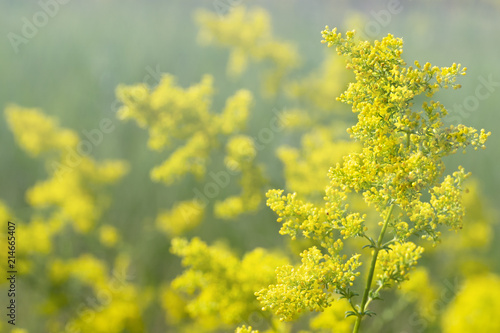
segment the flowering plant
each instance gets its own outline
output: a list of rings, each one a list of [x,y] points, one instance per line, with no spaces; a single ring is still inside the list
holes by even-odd
[[[288,234],[293,240],[300,234],[306,238],[316,241],[317,245],[302,252],[302,263],[298,266],[285,265],[277,270],[277,283],[255,293],[265,308],[272,311],[284,321],[294,320],[303,310],[322,311],[332,305],[336,293],[349,301],[352,309],[345,314],[356,318],[353,331],[358,333],[363,317],[375,314],[368,309],[371,302],[380,298],[380,291],[408,279],[409,273],[422,255],[423,248],[412,241],[418,237],[439,243],[442,226],[457,230],[461,228],[464,211],[461,198],[463,182],[468,175],[461,166],[451,175],[445,175],[443,158],[469,146],[484,148],[484,144],[490,134],[462,125],[445,127],[443,121],[448,111],[437,101],[424,101],[419,108],[414,99],[423,94],[430,98],[441,88],[460,88],[456,81],[458,75],[465,75],[466,68],[456,65],[439,68],[427,63],[422,67],[417,60],[414,66],[407,67],[401,56],[403,41],[390,35],[373,43],[357,40],[354,31],[347,32],[345,37],[327,27],[323,32],[323,42],[336,47],[338,53],[347,58],[347,68],[354,70],[356,79],[338,99],[352,106],[352,111],[358,114],[358,123],[347,130],[351,137],[362,143],[362,151],[346,155],[342,162],[329,169],[330,183],[325,192],[323,206],[298,200],[296,193],[284,195],[282,190],[270,190],[267,194],[267,205],[279,215],[278,222],[283,222],[280,234]],[[356,291],[355,282],[360,274],[358,269],[363,263],[359,253],[347,255],[343,252],[345,240],[362,237],[371,251],[366,281],[360,295]],[[351,192],[361,193],[367,205],[374,208],[380,217],[379,228],[368,226],[366,215],[349,209],[348,198]],[[356,304],[357,296],[361,296],[361,301]]]

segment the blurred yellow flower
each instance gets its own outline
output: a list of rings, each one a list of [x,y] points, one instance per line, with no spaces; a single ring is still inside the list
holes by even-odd
[[[444,333],[493,332],[500,332],[500,322],[498,317],[500,306],[500,277],[492,274],[487,275],[481,275],[472,277],[466,280],[464,286],[447,308],[441,321],[441,327]]]
[[[14,132],[16,140],[21,148],[22,148],[29,154],[34,157],[51,150],[58,150],[62,151],[66,149],[75,147],[78,142],[78,136],[73,131],[59,128],[58,121],[54,118],[45,116],[40,109],[34,108],[24,108],[14,105],[10,105],[5,110],[6,117],[10,128]]]
[[[346,312],[352,309],[347,300],[342,299],[336,301],[328,308],[323,312],[319,314],[311,320],[310,327],[315,330],[321,330],[321,332],[342,333],[348,333],[352,332],[352,328],[354,323],[354,317],[350,317],[346,318]]]
[[[120,236],[117,229],[114,227],[110,225],[104,225],[100,227],[99,232],[99,236],[100,242],[104,245],[108,247],[114,247],[119,240],[120,240]]]
[[[179,236],[199,225],[203,218],[205,208],[202,204],[195,200],[177,202],[172,209],[161,212],[156,219],[156,224],[159,229],[163,231],[169,236]]]
[[[286,74],[293,68],[297,66],[299,59],[295,46],[289,43],[280,41],[272,36],[269,14],[264,9],[256,8],[248,10],[243,6],[234,7],[222,20],[217,14],[204,10],[199,10],[194,17],[201,27],[198,38],[202,44],[214,44],[229,48],[230,52],[227,68],[227,74],[232,77],[236,77],[245,72],[248,66],[249,60],[256,62],[270,62],[273,66],[264,75],[263,94],[267,96],[275,96]]]

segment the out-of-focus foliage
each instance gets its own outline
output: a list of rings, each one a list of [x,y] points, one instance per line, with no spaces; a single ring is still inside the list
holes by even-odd
[[[500,330],[500,323],[498,320],[498,310],[500,307],[500,277],[493,275],[481,275],[468,278],[465,282],[463,288],[452,302],[446,311],[443,316],[441,325],[444,333],[453,332],[469,332],[473,331],[482,332],[494,332]]]
[[[270,253],[262,248],[258,248],[248,253],[240,260],[231,250],[220,244],[209,246],[196,237],[189,241],[178,237],[172,241],[172,252],[182,258],[182,263],[186,270],[172,282],[172,287],[195,297],[187,305],[186,310],[192,318],[196,318],[197,324],[206,329],[214,329],[223,326],[229,328],[245,320],[255,312],[259,312],[261,307],[253,293],[271,283],[275,274],[275,268],[287,262],[286,258],[281,255]]]
[[[32,215],[29,223],[19,223],[16,230],[17,244],[16,250],[17,270],[22,278],[35,281],[42,275],[50,277],[48,281],[43,281],[47,298],[35,306],[42,307],[49,318],[42,326],[46,331],[121,332],[125,329],[137,330],[142,328],[141,314],[148,301],[148,297],[144,297],[142,303],[137,301],[139,294],[138,287],[130,284],[126,280],[126,272],[129,260],[125,253],[117,257],[114,270],[123,274],[118,277],[111,274],[106,263],[89,254],[84,254],[77,258],[69,259],[57,258],[57,252],[54,246],[58,237],[70,237],[72,231],[101,243],[103,247],[115,246],[121,236],[116,228],[102,223],[101,216],[111,201],[104,191],[105,186],[119,181],[127,171],[127,163],[119,160],[109,160],[99,163],[89,157],[82,154],[81,140],[75,132],[59,127],[56,120],[43,114],[40,109],[28,109],[17,106],[11,106],[6,109],[5,115],[15,137],[20,146],[33,157],[42,157],[49,173],[49,179],[37,183],[26,192],[26,199],[32,207]],[[72,298],[71,291],[87,289],[95,305],[69,303]],[[63,326],[60,318],[70,318]],[[66,248],[67,253],[72,253],[75,249]],[[2,205],[5,216],[6,207]]]
[[[146,127],[149,131],[149,147],[154,150],[170,149],[169,157],[160,165],[151,170],[151,179],[169,185],[181,180],[186,174],[191,174],[201,181],[208,181],[210,175],[216,183],[213,191],[217,192],[229,184],[229,178],[235,174],[241,174],[241,196],[233,196],[216,203],[214,212],[216,216],[228,219],[236,217],[242,213],[255,211],[262,200],[263,170],[255,162],[256,151],[251,137],[241,134],[245,129],[253,98],[248,90],[240,90],[227,99],[224,109],[219,113],[211,112],[211,103],[213,92],[213,78],[207,74],[200,83],[184,90],[176,86],[172,75],[164,75],[159,85],[152,90],[145,85],[122,86],[117,89],[117,95],[124,105],[120,109],[118,114],[121,119],[134,119],[140,127]],[[201,222],[207,203],[200,203],[200,197],[197,202],[184,202],[157,217],[162,230],[172,235],[179,234],[194,227]],[[226,169],[216,174],[208,170],[212,152],[220,148],[226,140]],[[204,195],[210,198],[214,196],[207,187]]]
[[[490,134],[461,125],[445,128],[442,118],[448,113],[441,103],[423,101],[422,110],[412,108],[414,98],[422,93],[431,98],[440,88],[460,88],[455,82],[458,75],[465,74],[460,65],[438,68],[427,63],[422,67],[416,60],[415,67],[407,67],[402,57],[402,40],[389,35],[380,41],[369,42],[356,39],[354,31],[347,32],[345,37],[328,27],[323,31],[324,43],[336,47],[337,52],[347,58],[346,66],[354,71],[356,79],[338,99],[352,106],[353,112],[358,113],[358,123],[347,130],[362,146],[362,151],[346,155],[342,162],[331,167],[329,173],[330,185],[325,189],[324,205],[316,205],[296,199],[296,193],[283,195],[283,190],[268,190],[268,206],[279,215],[278,222],[284,223],[279,233],[290,235],[293,241],[300,234],[319,243],[323,249],[314,246],[301,253],[302,263],[300,267],[283,266],[277,270],[277,283],[256,293],[263,306],[285,321],[294,320],[303,310],[322,311],[330,306],[335,292],[349,300],[353,310],[346,313],[357,317],[353,332],[358,332],[362,318],[373,313],[367,309],[371,301],[380,299],[380,289],[408,280],[408,273],[421,257],[424,248],[408,240],[413,235],[439,242],[441,233],[436,230],[439,224],[455,229],[461,228],[464,211],[462,203],[462,183],[467,176],[462,167],[451,175],[443,176],[444,166],[442,158],[468,146],[482,147]],[[360,273],[355,271],[362,263],[359,254],[341,255],[343,244],[340,238],[365,237],[368,241],[366,245],[373,250],[362,301],[354,306],[352,299],[359,294],[352,291],[353,282]],[[378,235],[368,233],[369,229],[365,224],[366,215],[350,211],[346,199],[349,192],[362,193],[367,206],[373,205],[380,216],[382,227]],[[395,207],[405,213],[396,218],[391,215]],[[384,243],[386,229],[393,234],[393,239]],[[429,201],[421,201],[421,197],[427,191],[430,197]],[[372,287],[375,274],[376,287]]]
[[[347,106],[336,99],[356,77],[345,69],[346,62],[331,49],[320,49],[318,29],[330,22],[355,30],[363,40],[380,39],[389,31],[405,38],[405,61],[413,57],[448,63],[451,54],[470,68],[461,92],[444,96],[450,114],[443,122],[455,125],[436,140],[440,145],[452,136],[457,148],[472,131],[455,122],[492,122],[483,110],[495,109],[495,51],[476,53],[493,39],[476,31],[496,31],[486,14],[477,23],[463,2],[402,3],[395,15],[386,3],[365,5],[343,1],[329,3],[259,2],[265,9],[246,2],[219,0],[204,3],[207,8],[193,10],[201,4],[176,1],[131,3],[114,1],[60,4],[46,26],[37,28],[35,36],[18,45],[19,52],[12,56],[8,43],[0,53],[4,84],[0,96],[6,109],[1,133],[3,173],[0,200],[0,220],[16,221],[16,248],[18,328],[0,321],[0,330],[13,333],[64,332],[175,332],[318,333],[351,331],[356,317],[344,317],[353,308],[347,299],[334,294],[334,288],[360,289],[370,265],[358,266],[367,259],[366,238],[352,237],[379,228],[380,214],[364,200],[374,200],[376,193],[362,194],[330,192],[330,199],[343,200],[353,214],[342,216],[341,240],[330,242],[314,224],[334,219],[335,206],[322,211],[326,187],[331,187],[328,169],[346,163],[342,156],[366,154],[362,142],[353,140],[345,130],[354,124],[355,117]],[[421,332],[495,331],[499,267],[495,259],[495,214],[487,199],[496,181],[489,163],[467,164],[477,179],[463,182],[465,215],[459,232],[442,232],[440,246],[422,246],[390,244],[378,254],[383,260],[374,273],[381,286],[398,285],[394,292],[384,289],[382,301],[369,304],[378,315],[367,320],[365,330],[375,333],[392,331]],[[14,32],[23,37],[23,25],[42,9],[41,4],[1,4],[6,36]],[[440,214],[460,218],[460,207],[447,208],[459,195],[451,177],[419,200],[435,202]],[[276,238],[278,226],[262,199],[269,188],[284,188],[271,193],[274,206],[292,213],[284,232],[298,237],[294,240]],[[433,212],[416,204],[417,216],[403,216],[395,208],[393,226],[401,237],[424,225],[422,216]],[[477,84],[487,80],[492,83],[481,91],[494,92],[471,112],[456,111],[473,98]],[[410,97],[403,85],[390,92],[395,105]],[[420,173],[403,172],[398,178],[409,183],[428,169],[421,167]],[[401,118],[397,128],[405,130],[423,120]],[[460,17],[446,21],[453,33],[438,25],[449,11]],[[415,136],[410,136],[412,147],[429,148]],[[0,269],[6,272],[7,252],[0,252]],[[358,180],[374,180],[359,165]],[[280,317],[299,318],[294,323],[280,322]],[[9,103],[40,106],[44,109],[18,106]],[[459,49],[460,41],[469,41],[466,49]],[[331,251],[323,251],[322,242],[331,245]],[[440,107],[428,102],[427,112]],[[498,13],[490,1],[487,12]],[[0,228],[2,245],[7,228]],[[196,47],[196,33],[201,44],[211,47]],[[440,44],[449,52],[436,52]],[[361,121],[367,124],[373,119],[365,116]],[[306,313],[305,308],[324,312]],[[436,235],[447,228],[436,227]],[[484,152],[490,155],[495,143]],[[429,13],[439,13],[435,21]],[[309,239],[299,236],[305,231]]]
[[[270,69],[265,72],[263,83],[263,93],[267,96],[272,96],[276,94],[286,74],[298,64],[299,60],[295,47],[291,44],[277,40],[272,34],[269,14],[261,8],[246,10],[242,5],[230,11],[223,19],[215,13],[203,10],[196,13],[195,19],[202,27],[199,34],[199,40],[205,44],[216,44],[231,49],[227,67],[228,76],[240,76],[247,70],[249,60],[257,62],[267,62],[271,64]]]
[[[57,232],[64,223],[71,223],[78,232],[86,233],[91,229],[99,218],[106,203],[106,198],[96,186],[116,182],[127,172],[127,164],[123,161],[117,161],[109,160],[99,163],[81,153],[82,149],[78,135],[73,131],[59,128],[55,120],[44,115],[39,109],[26,109],[16,106],[11,106],[6,109],[7,120],[20,146],[27,152],[35,157],[42,155],[49,170],[50,179],[39,182],[27,191],[26,196],[28,201],[33,207],[46,210],[52,206],[51,215],[53,219],[53,231]]]
[[[343,156],[352,152],[358,151],[360,147],[358,143],[338,138],[333,129],[319,127],[313,131],[302,135],[302,143],[300,149],[284,146],[278,149],[277,154],[284,165],[284,170],[287,183],[287,188],[291,191],[299,193],[304,196],[314,197],[319,193],[323,192],[328,182],[327,171],[332,165],[341,162]]]

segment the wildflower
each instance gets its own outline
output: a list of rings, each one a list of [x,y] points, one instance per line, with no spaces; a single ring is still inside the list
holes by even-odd
[[[260,309],[259,303],[254,299],[254,291],[263,288],[271,282],[274,275],[275,267],[286,263],[286,259],[281,255],[268,252],[260,248],[253,250],[240,259],[229,249],[221,244],[208,245],[198,238],[188,241],[182,238],[173,238],[171,251],[182,258],[182,265],[187,268],[182,274],[174,279],[171,285],[174,290],[186,295],[191,295],[191,299],[186,306],[187,313],[199,323],[205,326],[216,327],[238,324],[242,318],[247,318],[252,313]]]
[[[168,158],[151,170],[150,175],[153,181],[171,185],[182,180],[186,175],[191,174],[200,182],[206,181],[209,164],[212,156],[220,146],[225,144],[227,154],[224,161],[228,169],[234,174],[241,173],[240,182],[242,189],[241,195],[228,197],[215,203],[214,212],[217,217],[231,219],[243,213],[256,210],[262,200],[261,188],[264,182],[262,168],[255,163],[256,149],[253,139],[241,133],[245,130],[249,114],[253,101],[253,95],[247,90],[240,90],[226,100],[226,105],[220,113],[211,111],[213,92],[213,78],[206,74],[200,82],[185,89],[177,86],[173,75],[164,75],[158,86],[152,89],[141,84],[133,86],[120,86],[117,90],[118,98],[124,103],[118,113],[121,120],[132,119],[141,127],[146,127],[149,132],[148,144],[151,149],[159,151],[167,148],[171,150]],[[185,217],[175,223],[172,213],[163,212],[158,218],[159,224],[168,234],[177,235],[199,224],[202,214],[196,213],[191,217]],[[186,211],[187,204],[180,205],[176,208]],[[206,207],[199,207],[196,211],[202,211]],[[179,221],[176,228],[172,226]]]
[[[289,43],[279,41],[272,36],[269,14],[265,10],[257,8],[247,11],[242,5],[232,9],[230,13],[222,20],[214,13],[207,11],[198,11],[194,17],[201,27],[199,36],[199,40],[205,44],[215,44],[231,49],[227,69],[227,74],[232,77],[237,77],[246,71],[250,60],[257,62],[270,62],[273,69],[264,72],[263,93],[268,96],[274,96],[284,77],[292,68],[296,67],[299,60],[294,46]]]
[[[116,245],[116,244],[119,240],[120,237],[117,229],[114,227],[110,225],[102,225],[99,231],[99,237],[102,244],[108,247],[112,247]]]
[[[500,323],[498,320],[498,309],[500,306],[500,278],[492,274],[486,274],[472,277],[466,280],[462,290],[458,294],[450,304],[446,310],[442,319],[441,325],[443,332],[455,332],[459,333],[466,332],[494,332],[500,330]]]
[[[238,327],[235,331],[235,333],[259,333],[259,331],[258,330],[254,330],[253,331],[252,326],[248,326],[244,325],[240,327]]]
[[[172,209],[161,212],[156,219],[156,223],[159,229],[163,231],[170,236],[178,236],[196,227],[202,221],[204,214],[204,208],[200,203],[195,200],[189,200],[176,203]]]
[[[444,175],[443,158],[469,146],[482,147],[490,134],[464,125],[445,127],[442,119],[448,114],[443,105],[436,101],[423,102],[420,108],[414,106],[414,98],[422,94],[431,97],[441,88],[457,87],[456,77],[465,73],[459,64],[440,68],[426,64],[407,67],[402,58],[402,40],[390,35],[372,43],[356,40],[354,31],[347,32],[345,38],[334,29],[325,28],[322,41],[329,46],[335,46],[338,53],[346,57],[346,67],[353,70],[356,79],[338,99],[351,106],[359,121],[347,131],[362,146],[360,150],[345,155],[342,161],[331,167],[328,173],[330,183],[325,192],[324,203],[313,204],[300,200],[296,193],[283,195],[283,190],[269,190],[267,205],[278,214],[278,222],[283,223],[280,233],[290,235],[293,240],[299,235],[317,240],[327,255],[315,246],[302,253],[302,266],[284,266],[277,269],[277,283],[256,293],[265,309],[271,310],[283,320],[292,320],[304,310],[321,311],[332,305],[335,292],[348,299],[354,310],[347,313],[356,317],[354,331],[358,332],[362,317],[372,314],[368,309],[370,302],[377,298],[381,289],[408,279],[408,274],[421,256],[423,248],[408,240],[413,235],[439,242],[441,234],[438,226],[446,226],[455,229],[461,228],[464,211],[461,199],[464,179],[468,176],[462,167],[451,175]],[[355,270],[360,266],[359,255],[341,255],[344,246],[340,239],[359,237],[369,240],[366,246],[372,249],[372,258],[360,305],[352,305],[355,293],[349,289],[359,273]],[[361,193],[365,203],[374,207],[380,215],[380,230],[377,237],[365,224],[366,215],[351,211],[346,201],[350,192]],[[384,241],[386,233],[392,234],[393,240]],[[375,276],[378,287],[372,285]],[[397,210],[403,213],[392,214]]]

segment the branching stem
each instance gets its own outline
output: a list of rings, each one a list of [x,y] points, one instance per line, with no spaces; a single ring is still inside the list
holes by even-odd
[[[373,250],[373,255],[369,270],[368,276],[359,312],[354,326],[353,333],[358,333],[362,319],[366,313],[365,313],[367,306],[369,303],[369,294],[373,280],[374,273],[378,255],[379,251],[383,248],[382,245],[383,240],[392,212],[394,208],[395,204],[393,203],[390,207],[383,225],[377,241],[376,246]]]

